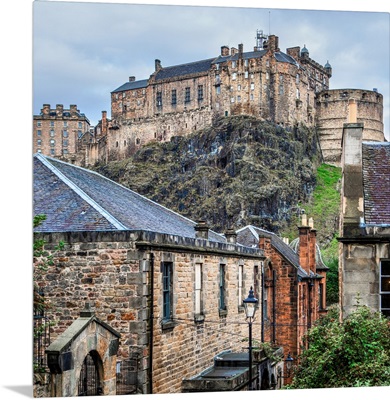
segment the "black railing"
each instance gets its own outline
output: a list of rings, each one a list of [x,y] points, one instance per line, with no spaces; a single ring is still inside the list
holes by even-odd
[[[34,312],[33,329],[33,356],[34,372],[44,372],[47,367],[47,362],[45,354],[45,349],[49,346],[50,342],[50,320],[41,313],[37,312]]]

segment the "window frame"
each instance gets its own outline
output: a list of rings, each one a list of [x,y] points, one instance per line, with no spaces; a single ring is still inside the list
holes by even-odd
[[[379,307],[381,312],[388,318],[390,318],[390,287],[390,283],[388,283],[388,288],[389,290],[384,290],[383,285],[383,280],[385,279],[390,281],[390,259],[382,259],[380,260],[379,269],[379,292],[380,302]],[[387,297],[388,307],[382,307],[383,299],[385,296]],[[385,267],[388,269],[385,274],[384,272],[383,274],[384,264],[389,264]]]
[[[226,301],[226,264],[220,264],[219,267],[219,310],[221,311],[225,311],[227,310]]]
[[[171,322],[173,319],[173,262],[169,261],[164,261],[161,263],[162,279],[162,323]]]

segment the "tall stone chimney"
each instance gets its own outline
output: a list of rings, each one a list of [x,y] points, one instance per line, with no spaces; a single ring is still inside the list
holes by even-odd
[[[58,117],[62,117],[63,113],[63,105],[61,104],[57,104],[56,107],[56,114]]]
[[[134,82],[135,80],[135,76],[130,76],[129,78],[129,82]]]
[[[363,201],[363,184],[362,161],[362,147],[363,123],[349,123],[344,125],[343,129],[342,150],[342,158],[341,162],[342,168],[342,208],[340,226],[340,233],[342,237],[360,235],[361,224],[364,216]],[[349,114],[353,115],[353,109]]]
[[[228,229],[225,234],[225,236],[227,240],[228,243],[232,244],[236,244],[237,240],[237,233],[233,230],[235,229]]]
[[[311,245],[310,227],[307,223],[307,215],[302,213],[301,222],[301,226],[298,227],[299,235],[299,250],[298,248],[299,256],[299,263],[304,270],[309,274],[311,269],[312,265],[311,257],[312,253],[310,249]]]
[[[221,46],[221,56],[229,56],[229,47],[225,45],[226,46]]]
[[[203,239],[208,240],[209,228],[206,223],[206,222],[202,220],[197,223],[194,228],[195,230],[195,237]]]
[[[50,104],[43,104],[43,107],[41,111],[43,115],[49,115],[50,111]]]
[[[155,59],[155,72],[160,71],[158,70],[162,69],[161,61],[159,59]]]

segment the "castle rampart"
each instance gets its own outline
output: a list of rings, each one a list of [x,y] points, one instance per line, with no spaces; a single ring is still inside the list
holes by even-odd
[[[368,141],[384,141],[383,114],[383,96],[375,90],[372,91],[359,89],[335,89],[333,90],[324,90],[319,93],[316,98],[316,110],[318,130],[323,157],[325,162],[339,166],[341,159],[341,146],[343,127],[344,123],[348,122],[349,114],[350,110],[349,105],[352,100],[355,104],[357,123],[364,123],[363,140]]]

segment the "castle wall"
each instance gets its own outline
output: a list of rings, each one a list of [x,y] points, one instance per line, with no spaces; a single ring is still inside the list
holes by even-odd
[[[164,70],[159,60],[155,60],[155,70],[148,80],[136,81],[134,77],[130,77],[129,82],[111,93],[112,128],[108,134],[109,138],[107,143],[110,160],[125,158],[136,150],[150,141],[169,141],[173,136],[189,134],[210,124],[214,113],[222,116],[239,115],[249,115],[287,126],[291,126],[301,123],[312,127],[315,121],[315,93],[323,89],[328,89],[331,75],[331,68],[321,66],[309,57],[307,49],[302,55],[299,47],[286,50],[289,55],[282,53],[278,47],[278,38],[272,34],[263,49],[244,53],[242,43],[236,48],[221,47],[221,56],[215,58],[206,71],[204,67],[208,60],[202,62],[202,67],[196,72],[191,63],[170,68],[163,79],[159,79],[159,71]],[[175,75],[176,68],[181,70],[180,74]],[[201,62],[194,62],[196,66]]]
[[[364,123],[363,137],[363,141],[384,141],[383,110],[383,97],[379,92],[356,89],[335,89],[333,90],[326,90],[319,93],[316,99],[317,119],[318,130],[324,161],[333,165],[340,166],[341,159],[342,143],[343,125],[348,122],[349,114],[349,102],[351,99],[356,101],[356,109],[357,123]]]

